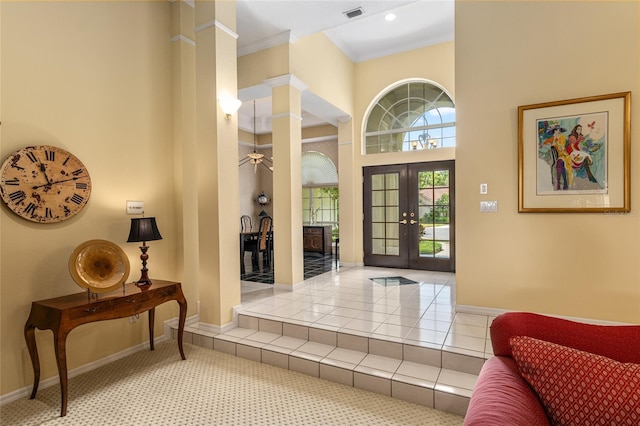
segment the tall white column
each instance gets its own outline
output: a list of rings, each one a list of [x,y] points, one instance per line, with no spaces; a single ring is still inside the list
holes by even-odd
[[[354,146],[353,141],[354,137],[353,120],[350,118],[346,118],[338,122],[339,189],[339,214],[340,262],[350,264],[362,264],[362,253],[356,253],[356,246],[355,242],[359,239],[355,219],[362,216],[357,214],[355,210],[356,200],[359,195],[357,191],[361,191],[362,187],[361,177],[358,180],[358,174],[354,174],[353,170],[358,170],[359,166],[355,164]]]
[[[293,285],[302,282],[304,278],[302,232],[302,202],[301,161],[302,123],[301,92],[306,90],[306,85],[293,75],[286,75],[266,81],[272,88],[272,110],[273,160],[274,164],[273,179],[273,192],[274,258],[275,284]]]
[[[198,254],[199,258],[198,283],[201,322],[218,326],[231,323],[233,318],[233,307],[241,303],[238,220],[239,216],[238,131],[237,114],[226,119],[218,100],[226,96],[237,97],[236,18],[236,1],[195,1],[196,67],[196,94],[195,98],[196,122],[196,156],[190,159],[197,168],[197,180],[192,184],[197,186]]]

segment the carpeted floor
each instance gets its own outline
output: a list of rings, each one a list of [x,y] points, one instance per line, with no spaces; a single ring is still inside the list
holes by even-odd
[[[92,371],[70,379],[68,413],[66,417],[60,418],[60,396],[59,385],[39,390],[35,400],[25,398],[0,406],[0,422],[3,426],[16,425],[173,425],[444,425],[462,425],[461,417],[295,372],[251,361],[185,343],[186,362],[180,359],[176,343],[171,341],[158,344],[155,351],[142,351]]]

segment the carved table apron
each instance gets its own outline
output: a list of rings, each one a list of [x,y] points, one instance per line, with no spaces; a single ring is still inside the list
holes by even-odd
[[[68,385],[66,353],[66,339],[71,330],[80,325],[98,321],[127,317],[148,311],[150,350],[154,350],[154,325],[155,307],[168,301],[174,300],[178,302],[180,309],[178,335],[178,347],[182,360],[186,359],[183,350],[183,334],[187,310],[187,303],[181,288],[182,283],[158,280],[154,280],[150,286],[144,290],[132,283],[127,284],[117,291],[98,295],[85,292],[39,301],[32,302],[31,311],[24,328],[24,333],[34,372],[34,384],[30,399],[35,399],[40,377],[40,367],[34,329],[49,329],[53,331],[55,351],[61,390],[61,417],[66,415],[67,407]]]

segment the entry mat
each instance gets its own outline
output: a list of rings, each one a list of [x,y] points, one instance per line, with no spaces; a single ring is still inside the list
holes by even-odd
[[[389,277],[371,278],[369,279],[375,282],[375,283],[380,284],[386,286],[395,286],[411,284],[417,284],[417,282],[400,276],[395,276],[393,277]]]

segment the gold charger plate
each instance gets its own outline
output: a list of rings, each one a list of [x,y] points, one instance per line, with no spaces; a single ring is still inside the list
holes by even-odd
[[[81,287],[97,293],[105,293],[113,290],[124,283],[128,277],[130,272],[130,266],[129,259],[121,248],[117,245],[109,241],[96,239],[87,241],[81,244],[74,250],[69,259],[69,271],[74,281]]]

